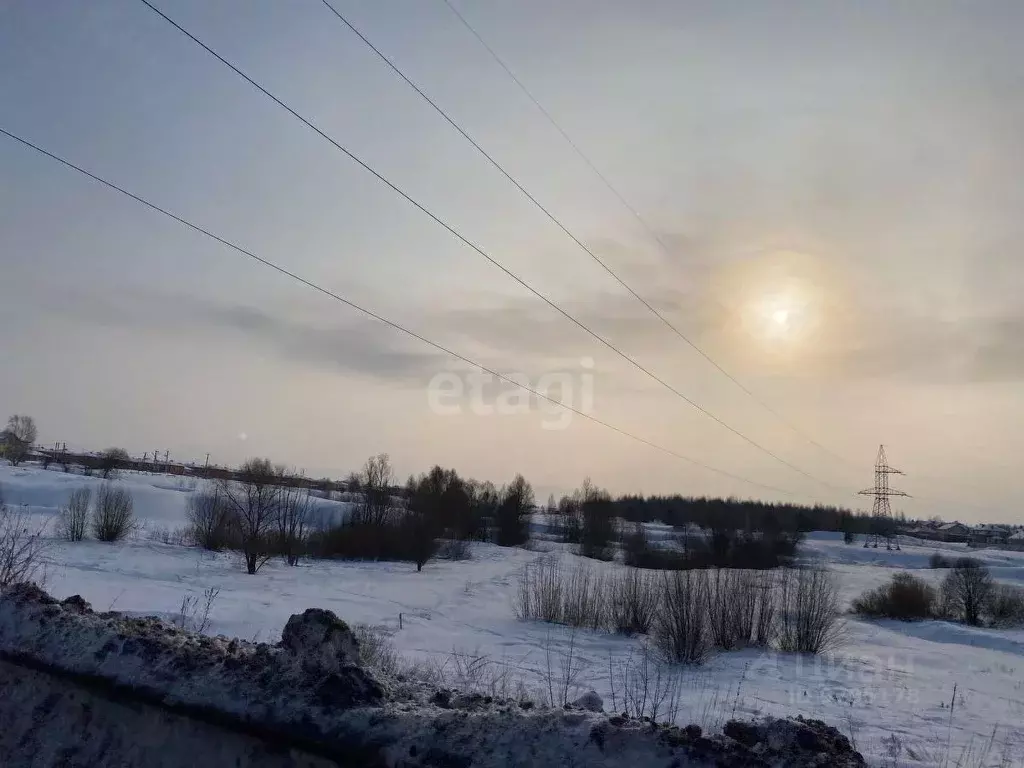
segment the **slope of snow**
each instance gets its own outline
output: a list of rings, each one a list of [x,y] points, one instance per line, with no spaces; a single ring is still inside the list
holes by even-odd
[[[571,650],[582,667],[576,685],[582,690],[594,688],[611,707],[610,667],[618,669],[643,641],[596,632],[567,630],[515,620],[512,605],[522,567],[542,555],[538,552],[474,544],[471,562],[430,562],[420,574],[408,563],[305,562],[295,569],[273,561],[254,577],[246,575],[236,557],[155,543],[144,535],[118,545],[53,542],[45,587],[59,599],[79,593],[97,609],[174,617],[185,595],[200,596],[210,586],[219,589],[207,633],[276,641],[289,616],[311,606],[330,609],[349,622],[370,624],[389,633],[396,647],[408,658],[450,664],[453,651],[472,658],[483,657],[519,678],[531,689],[546,689],[547,671]],[[815,658],[755,651],[719,654],[701,669],[683,669],[680,721],[715,728],[731,717],[804,715],[824,719],[851,737],[857,748],[877,764],[924,765],[958,764],[977,765],[1023,764],[1024,744],[1024,631],[968,628],[943,622],[866,622],[849,617],[846,622],[846,643],[829,657]],[[945,573],[927,568],[928,557],[938,548],[948,557],[966,553],[963,547],[920,541],[893,553],[844,544],[838,534],[811,535],[801,556],[826,563],[838,577],[844,602],[887,580],[897,568],[911,568],[936,584]],[[53,514],[75,486],[98,480],[39,470],[0,468],[0,484],[8,501],[43,517]],[[150,525],[182,526],[188,487],[176,488],[177,478],[131,475],[122,479],[135,496],[137,514]],[[1024,553],[983,550],[969,552],[990,565],[999,580],[1024,585]],[[563,551],[557,555],[569,564],[579,559]],[[592,563],[596,569],[620,566]]]

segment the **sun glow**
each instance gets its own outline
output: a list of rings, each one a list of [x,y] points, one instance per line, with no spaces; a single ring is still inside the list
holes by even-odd
[[[737,343],[753,354],[764,353],[771,356],[800,357],[821,337],[833,281],[822,260],[808,254],[788,251],[769,251],[751,258],[738,260],[719,274],[718,291],[722,305],[731,311],[729,323]]]

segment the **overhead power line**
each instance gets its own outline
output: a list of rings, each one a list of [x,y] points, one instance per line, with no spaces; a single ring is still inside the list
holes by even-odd
[[[791,491],[755,481],[705,463],[660,445],[564,403],[453,350],[377,313],[237,244],[94,173],[30,141],[0,127],[1,134],[74,171],[196,232],[297,282],[445,354],[532,394],[544,400],[631,439],[713,473],[760,488],[787,495],[796,495]]]
[[[813,446],[837,460],[852,467],[856,466],[853,462],[837,454],[804,432],[754,393],[714,359],[629,285],[601,259],[575,237],[553,216],[542,206],[489,155],[399,71],[395,65],[374,48],[376,52],[440,113],[493,164],[599,264],[610,275],[628,292],[641,303],[667,327],[759,406],[768,412],[794,433]],[[443,0],[450,10],[504,71],[573,150],[612,194],[632,215],[668,256],[672,256],[671,250],[635,207],[629,203],[626,199],[518,77],[505,62],[449,0]],[[329,7],[372,48],[369,42],[325,0],[321,0]]]
[[[148,0],[139,1],[186,37],[210,54],[261,93],[290,114],[370,174],[468,247],[597,341],[694,408],[755,448],[783,465],[817,483],[836,490],[835,486],[814,476],[755,441],[691,399],[603,337],[531,285],[414,198],[400,188],[324,131],[318,127],[229,61],[157,8]]]

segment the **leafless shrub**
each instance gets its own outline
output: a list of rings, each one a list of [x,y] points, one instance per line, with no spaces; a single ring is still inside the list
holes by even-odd
[[[627,717],[637,719],[648,718],[653,722],[676,722],[679,715],[683,685],[682,671],[678,666],[667,662],[650,644],[644,643],[639,650],[633,649],[624,661],[614,662],[609,654],[609,676],[612,712],[625,712]]]
[[[353,627],[353,633],[358,643],[360,663],[376,673],[385,680],[394,680],[400,672],[402,667],[401,657],[388,636],[383,632],[365,624],[360,624]]]
[[[564,706],[574,700],[580,692],[580,679],[586,669],[586,661],[580,654],[576,646],[576,629],[572,628],[568,631],[566,644],[561,648],[555,648],[551,632],[547,634],[544,642],[546,682],[549,707]]]
[[[43,559],[46,542],[43,536],[45,526],[34,526],[26,512],[6,506],[0,493],[0,590],[12,584],[34,580],[40,575],[44,566]]]
[[[708,621],[711,642],[717,648],[728,651],[745,647],[752,642],[756,625],[760,593],[751,573],[727,569],[718,569],[708,573],[708,588],[706,592]]]
[[[189,593],[183,595],[179,610],[171,622],[177,626],[185,630],[201,634],[205,632],[210,626],[210,614],[214,603],[218,597],[220,590],[210,586],[204,592],[202,597]]]
[[[557,557],[541,557],[532,563],[525,565],[520,577],[519,588],[514,599],[514,609],[516,617],[523,621],[540,621],[559,624],[562,620],[563,602],[563,588],[561,571]]]
[[[778,580],[779,618],[779,631],[778,642],[780,650],[788,652],[811,653],[820,653],[834,647],[841,639],[842,626],[838,614],[839,602],[837,585],[831,573],[825,569],[810,568],[806,569],[784,569]]]
[[[90,504],[92,496],[90,487],[74,489],[67,504],[61,509],[57,519],[55,533],[61,538],[71,542],[78,542],[84,540],[88,525]]]
[[[929,567],[933,569],[944,569],[953,567],[954,561],[950,558],[945,557],[939,552],[935,550],[929,558]]]
[[[935,615],[936,595],[935,589],[922,579],[905,572],[894,574],[890,582],[865,593],[853,601],[852,608],[855,613],[874,618],[889,618],[909,621],[930,618]]]
[[[994,588],[994,582],[990,572],[980,561],[966,557],[957,559],[954,567],[946,576],[942,585],[942,601],[947,611],[960,620],[970,625],[980,625],[983,611],[991,596]]]
[[[119,541],[125,538],[135,530],[137,523],[134,513],[132,496],[127,490],[107,481],[101,485],[95,496],[92,520],[93,535],[100,541],[110,543]]]
[[[991,620],[994,625],[1004,627],[1017,627],[1024,626],[1024,589],[1004,584],[999,584],[994,587],[987,607],[987,611]]]
[[[605,591],[605,579],[588,564],[582,562],[568,572],[562,568],[556,556],[546,556],[524,567],[513,607],[518,619],[532,621],[542,621],[589,629],[604,629],[608,622],[607,601]]]
[[[708,585],[707,572],[688,570],[662,574],[662,587],[661,612],[655,624],[654,640],[658,649],[667,659],[687,664],[701,664],[708,658],[710,651],[706,609]]]
[[[563,596],[562,623],[572,627],[595,629],[603,629],[606,625],[606,599],[604,579],[599,571],[595,571],[589,564],[581,562],[569,573],[563,583]]]
[[[775,641],[778,633],[778,603],[776,589],[776,571],[764,571],[753,575],[755,587],[759,594],[757,616],[753,629],[752,641],[755,646],[766,647]]]
[[[436,556],[440,559],[454,561],[464,561],[472,559],[472,550],[470,542],[468,540],[457,538],[450,538],[441,540]]]
[[[649,634],[659,607],[659,586],[656,574],[636,568],[628,567],[610,577],[608,581],[608,602],[607,609],[609,626],[616,632],[629,636],[637,634]]]
[[[192,537],[198,546],[210,551],[220,551],[229,547],[232,538],[231,523],[231,510],[218,485],[212,485],[206,489],[189,494],[186,501],[186,514]]]
[[[504,661],[495,660],[477,650],[469,651],[455,648],[447,657],[414,664],[405,664],[401,673],[403,677],[414,679],[439,688],[455,689],[465,693],[474,693],[495,698],[524,700],[533,699],[522,677],[515,675],[516,667]]]
[[[147,537],[150,541],[154,541],[171,546],[185,546],[189,547],[197,545],[193,536],[193,530],[189,527],[182,527],[172,528],[164,526],[158,526],[152,528],[147,531]]]

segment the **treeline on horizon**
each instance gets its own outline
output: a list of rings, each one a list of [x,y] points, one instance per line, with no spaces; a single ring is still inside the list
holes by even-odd
[[[659,522],[675,527],[693,525],[710,530],[723,529],[771,532],[776,531],[828,531],[861,534],[871,531],[872,521],[871,514],[833,505],[806,505],[729,497],[687,496],[680,494],[643,496],[635,494],[624,494],[614,499],[615,516],[634,523],[648,523]]]

